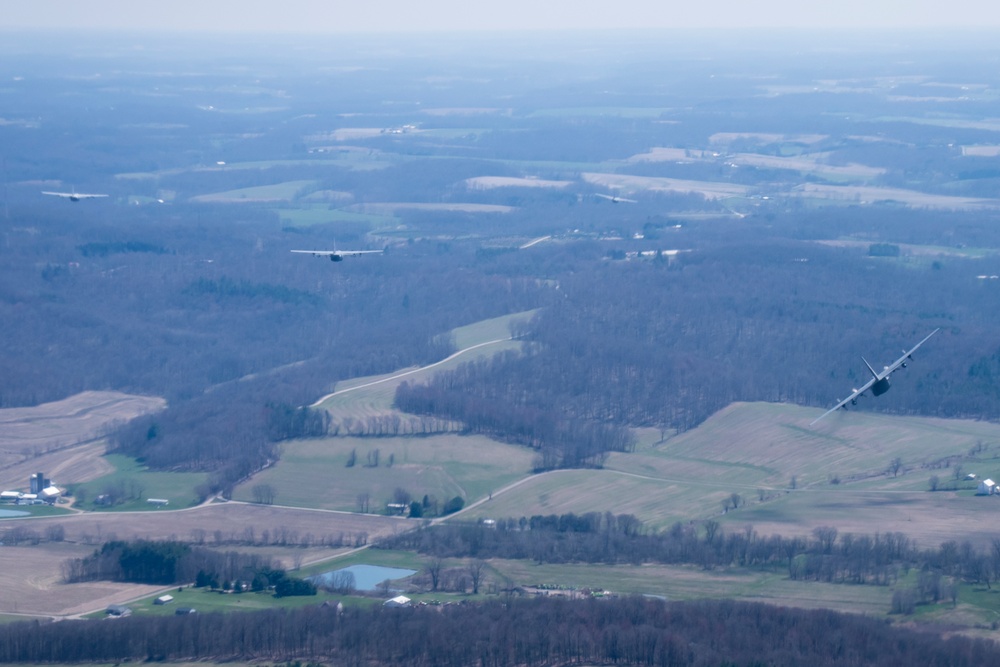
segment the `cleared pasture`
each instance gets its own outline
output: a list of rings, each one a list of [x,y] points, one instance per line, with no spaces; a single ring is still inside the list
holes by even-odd
[[[295,199],[307,188],[316,182],[311,180],[298,180],[267,185],[242,188],[222,192],[193,196],[190,201],[202,203],[226,203],[286,201]]]
[[[729,598],[811,609],[823,608],[856,613],[887,614],[891,606],[892,589],[887,587],[843,585],[789,580],[784,571],[716,570],[708,571],[692,566],[577,564],[537,564],[531,561],[494,559],[488,562],[493,569],[521,585],[530,586],[539,584],[610,591],[614,593],[661,596],[669,600],[716,599]]]
[[[560,471],[539,475],[465,514],[471,517],[513,517],[555,513],[599,511],[634,514],[649,527],[664,528],[677,521],[717,519],[733,526],[753,525],[761,534],[808,535],[821,524],[851,533],[902,532],[930,548],[947,539],[989,541],[980,531],[1000,508],[1000,498],[975,496],[969,483],[965,491],[929,491],[928,479],[937,474],[943,486],[951,479],[952,469],[939,467],[948,456],[982,477],[999,473],[1000,425],[976,421],[892,417],[862,412],[836,413],[814,427],[808,424],[823,411],[784,404],[736,403],[714,415],[696,429],[651,446],[652,432],[644,432],[644,444],[634,454],[610,454],[603,470]],[[889,464],[898,457],[903,465],[894,477],[889,471]],[[969,452],[981,445],[992,445],[973,457]],[[732,509],[733,494],[739,496],[740,508]]]
[[[165,499],[169,501],[168,507],[179,509],[195,505],[200,501],[196,488],[208,480],[209,473],[158,472],[152,471],[128,457],[120,455],[108,455],[103,458],[111,469],[108,473],[84,483],[75,485],[73,492],[79,498],[86,498],[83,502],[78,501],[76,506],[90,510],[125,511],[158,511],[157,507],[148,502],[149,498]],[[107,507],[95,505],[94,500],[101,494],[108,493],[108,488],[120,487],[130,495],[135,494],[139,496],[121,504]]]
[[[274,466],[255,475],[253,479],[235,488],[234,498],[249,501],[253,500],[253,487],[264,482],[276,490],[275,502],[283,505],[352,511],[359,510],[358,495],[369,494],[371,512],[383,512],[399,487],[419,501],[426,495],[437,498],[440,504],[458,495],[469,501],[488,496],[493,491],[529,474],[534,454],[528,449],[500,443],[481,436],[461,436],[454,433],[423,437],[361,438],[332,438],[286,442],[281,460]],[[379,466],[368,466],[377,449]],[[352,452],[357,456],[355,466],[346,467]]]
[[[606,470],[567,470],[553,471],[537,475],[520,484],[513,490],[500,494],[462,514],[462,519],[497,518],[571,513],[604,512],[635,514],[649,527],[664,528],[678,521],[683,521],[697,514],[708,499],[713,507],[730,493],[720,484],[695,490],[688,481],[673,482],[655,477],[647,477]]]
[[[340,209],[332,209],[327,205],[310,204],[304,207],[291,209],[285,208],[274,209],[283,224],[302,227],[306,227],[320,224],[341,223],[345,222],[366,224],[375,229],[396,225],[397,219],[390,216],[375,215],[353,212]]]

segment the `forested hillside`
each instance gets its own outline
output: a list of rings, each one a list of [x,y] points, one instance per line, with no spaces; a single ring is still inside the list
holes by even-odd
[[[400,609],[348,607],[341,611],[316,605],[296,610],[225,614],[188,614],[181,617],[135,617],[106,622],[67,621],[52,624],[18,623],[0,626],[0,659],[4,662],[44,663],[71,662],[233,660],[307,660],[337,664],[406,665],[531,665],[578,664],[671,665],[699,667],[726,664],[892,665],[909,664],[973,667],[993,662],[1000,655],[994,642],[955,637],[946,640],[922,631],[892,627],[877,619],[818,610],[802,610],[728,601],[670,602],[636,597],[604,600],[512,599],[488,603]]]
[[[558,274],[560,298],[541,312],[523,333],[525,351],[440,374],[426,386],[403,385],[397,394],[397,404],[404,409],[463,420],[472,431],[522,433],[554,442],[552,420],[659,427],[686,431],[732,401],[779,401],[824,407],[864,383],[867,373],[861,355],[878,368],[939,326],[944,332],[921,349],[914,362],[893,377],[894,393],[869,407],[893,412],[951,417],[1000,418],[1000,391],[996,383],[1000,346],[991,334],[1000,326],[1000,291],[978,275],[998,270],[997,260],[948,257],[934,261],[890,258],[869,254],[867,246],[839,247],[777,237],[775,230],[749,231],[744,226],[721,222],[698,238],[697,247],[670,260],[620,261],[594,259],[586,269]],[[908,215],[906,235],[929,243],[956,216]],[[783,215],[771,221],[789,235],[814,235],[816,230]],[[888,224],[880,215],[851,210],[852,219]],[[604,450],[622,450],[613,437],[606,437]],[[728,239],[704,238],[728,233]]]

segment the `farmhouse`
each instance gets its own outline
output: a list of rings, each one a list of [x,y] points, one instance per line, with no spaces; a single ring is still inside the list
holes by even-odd
[[[148,498],[147,503],[152,505],[159,506],[165,506],[169,504],[169,499],[157,498]]]
[[[997,491],[995,482],[992,480],[987,478],[980,482],[977,491],[977,495],[994,495]]]
[[[116,618],[125,617],[131,615],[132,611],[129,607],[122,605],[111,605],[106,610],[106,614],[110,617]]]
[[[154,605],[163,605],[168,604],[174,600],[173,596],[167,594],[156,598],[154,601]]]

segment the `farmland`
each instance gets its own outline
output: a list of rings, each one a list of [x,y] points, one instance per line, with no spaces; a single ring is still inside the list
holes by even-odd
[[[353,511],[358,509],[358,495],[369,494],[373,511],[381,511],[386,502],[391,502],[396,488],[403,489],[418,500],[427,495],[443,501],[459,496],[471,501],[482,497],[514,480],[530,473],[533,453],[527,449],[495,442],[484,437],[444,434],[425,437],[373,438],[348,437],[289,442],[285,445],[282,459],[277,465],[254,476],[252,480],[238,487],[233,496],[237,499],[251,501],[254,486],[265,482],[276,490],[276,503],[294,506]],[[358,462],[350,467],[345,466],[353,451]],[[370,463],[375,451],[380,457],[377,466]]]
[[[25,487],[31,474],[40,470],[60,484],[85,482],[110,472],[112,468],[101,456],[104,452],[103,433],[110,426],[138,416],[163,409],[166,403],[163,399],[112,392],[88,391],[62,400],[28,408],[10,408],[0,410],[0,487],[15,489]]]
[[[559,471],[538,476],[519,486],[516,494],[500,496],[470,512],[473,517],[497,517],[592,511],[633,513],[648,526],[662,529],[679,520],[717,519],[736,528],[751,523],[761,534],[808,535],[818,526],[835,526],[842,532],[865,533],[899,531],[930,548],[948,539],[989,541],[978,529],[998,510],[995,498],[974,496],[974,483],[932,492],[927,482],[932,475],[950,483],[956,469],[986,477],[1000,474],[1000,426],[977,421],[885,417],[861,412],[834,415],[810,429],[817,410],[782,404],[732,404],[693,430],[633,453],[612,453],[602,470]],[[895,477],[888,468],[897,457],[902,465]],[[739,508],[732,509],[733,494],[739,495]]]

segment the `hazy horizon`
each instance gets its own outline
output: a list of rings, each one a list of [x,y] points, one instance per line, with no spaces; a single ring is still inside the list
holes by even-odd
[[[849,0],[834,4],[817,5],[787,0],[764,0],[755,4],[732,0],[710,0],[699,3],[661,3],[648,0],[624,0],[611,4],[594,0],[535,2],[527,0],[510,0],[504,3],[469,3],[462,0],[430,0],[420,3],[389,0],[369,4],[291,0],[282,3],[224,0],[209,3],[184,0],[162,5],[115,0],[94,0],[85,4],[69,0],[53,0],[42,3],[11,3],[0,18],[0,30],[37,29],[134,30],[252,33],[256,32],[330,34],[357,33],[417,33],[422,32],[674,29],[753,29],[766,28],[876,30],[944,29],[994,29],[1000,27],[1000,6],[978,0],[957,0],[946,5],[929,0],[868,2]]]

